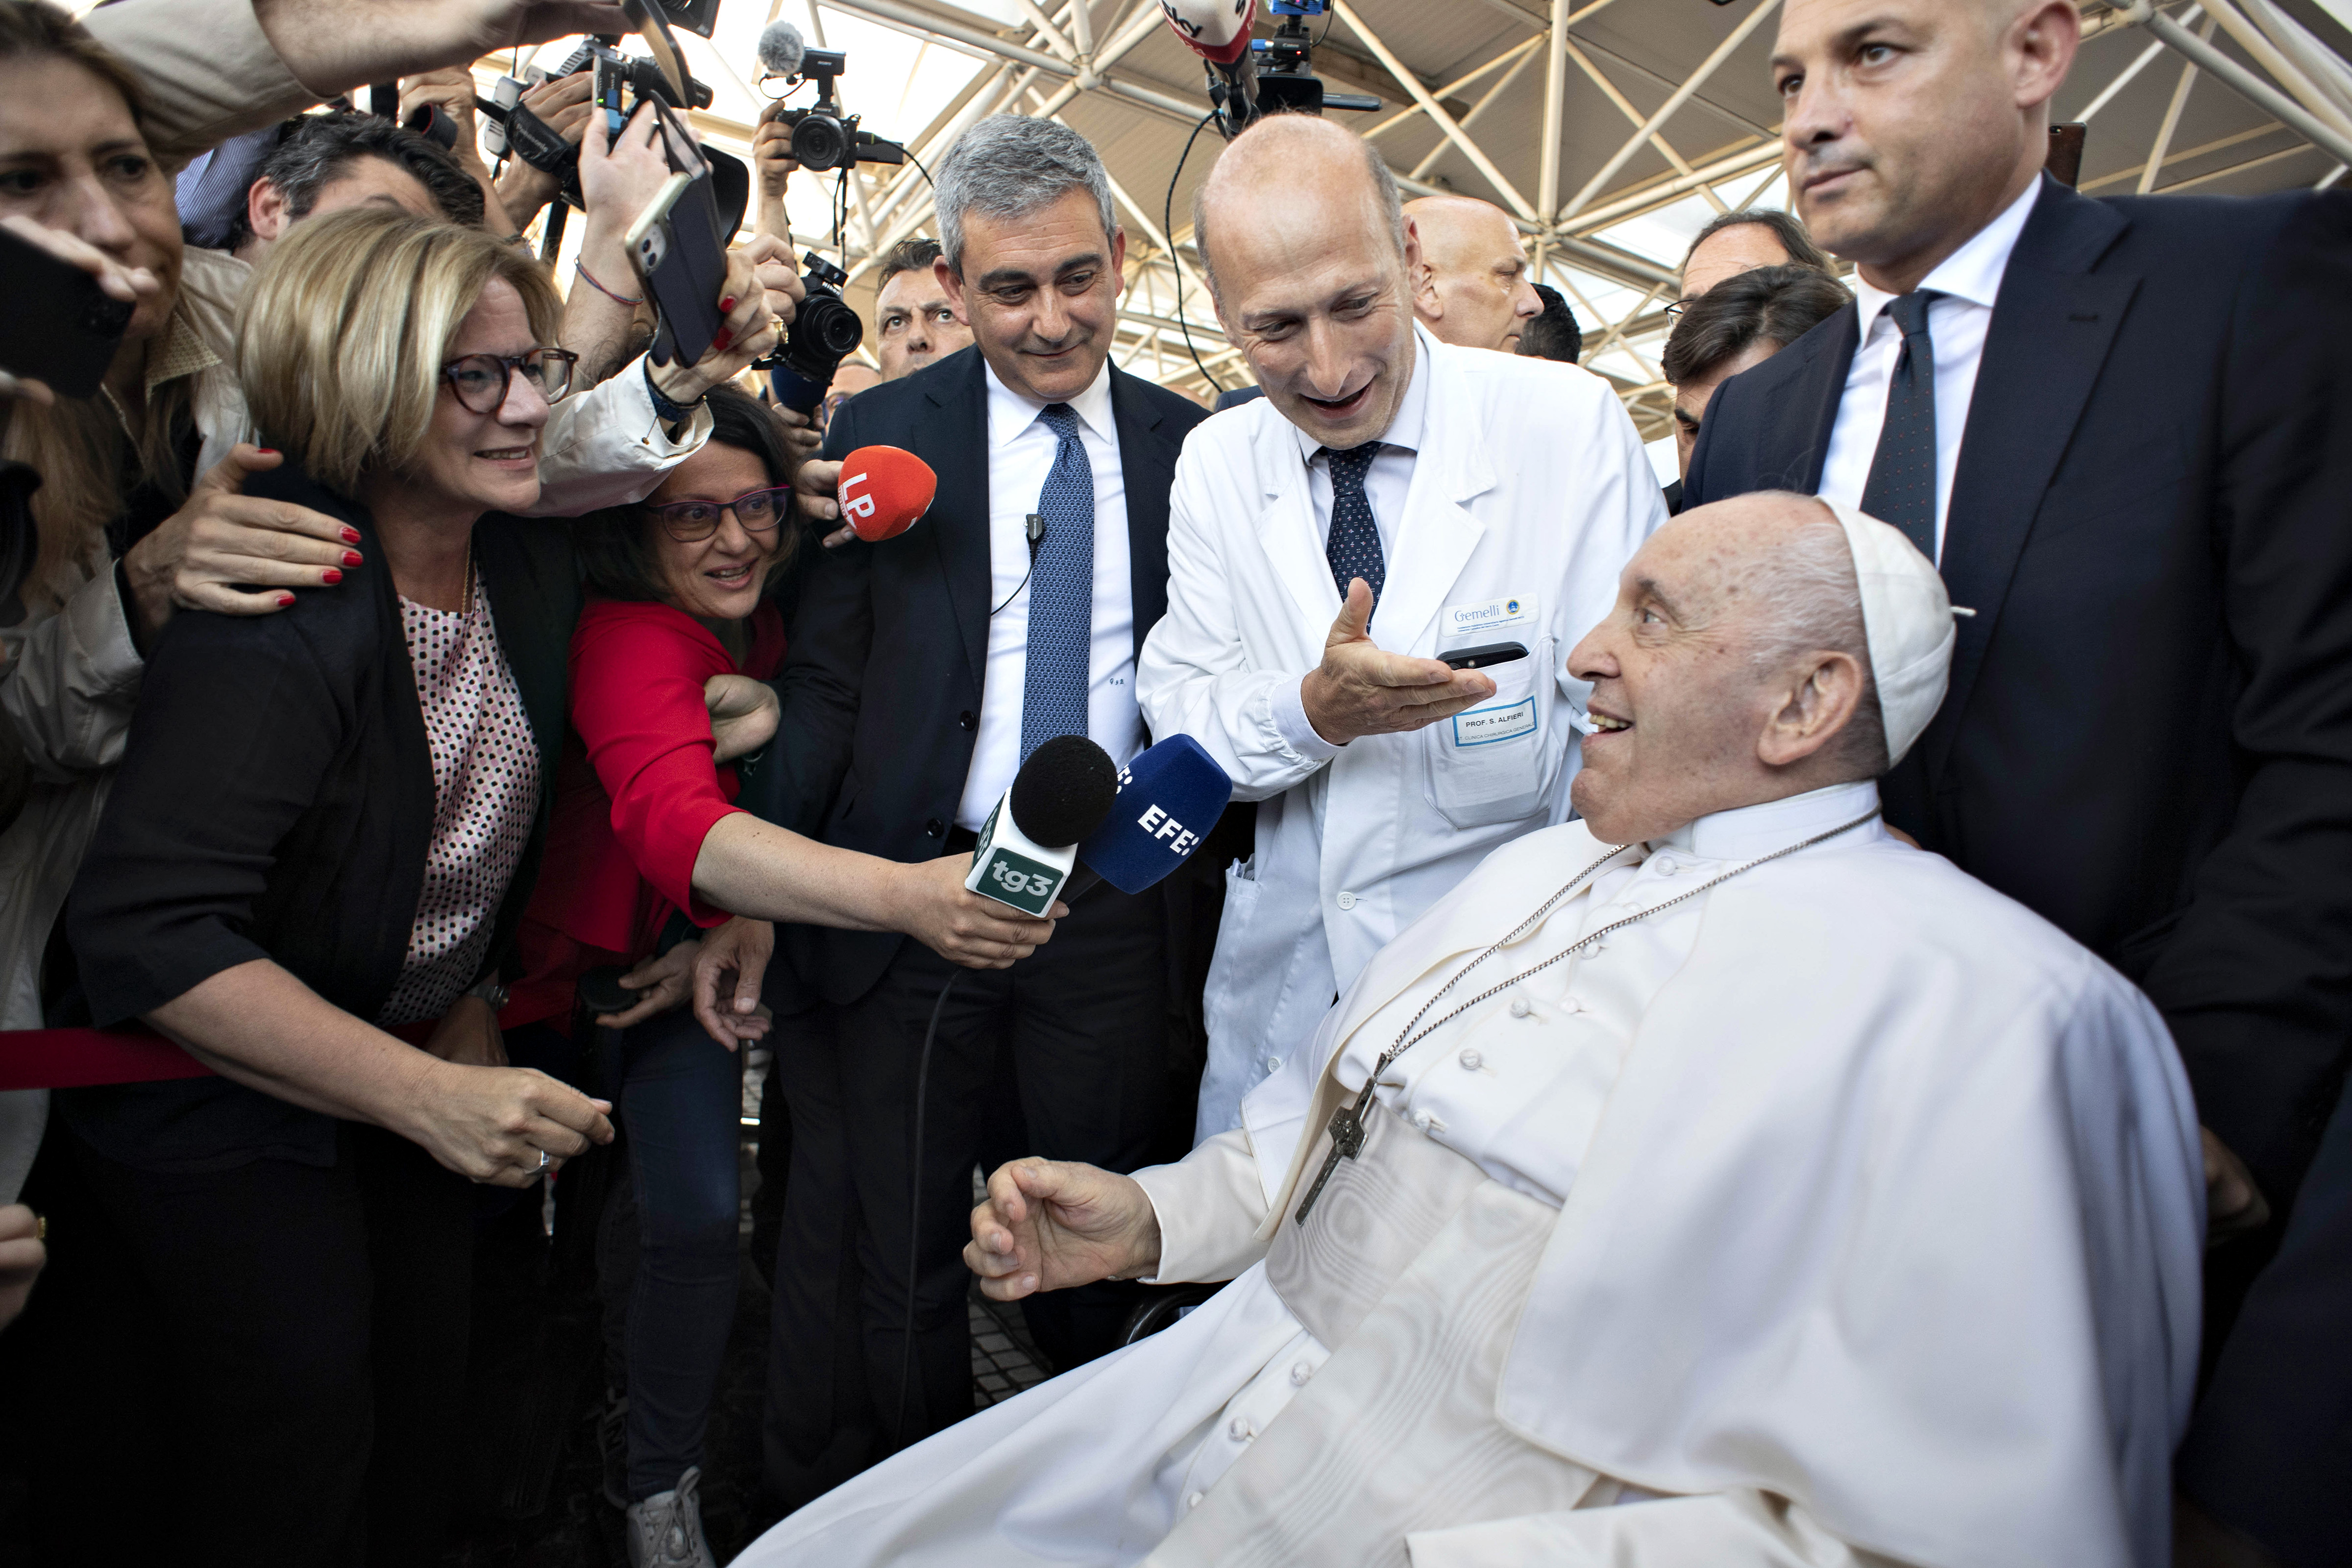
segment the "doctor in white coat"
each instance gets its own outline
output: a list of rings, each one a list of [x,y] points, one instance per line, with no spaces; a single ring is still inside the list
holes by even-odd
[[[1171,496],[1169,606],[1139,662],[1139,700],[1152,733],[1193,735],[1259,805],[1254,857],[1233,867],[1205,1001],[1209,1044],[1196,1134],[1204,1139],[1238,1125],[1240,1100],[1310,1037],[1319,1018],[1370,958],[1505,841],[1563,820],[1578,753],[1573,721],[1585,689],[1565,671],[1566,651],[1611,606],[1620,569],[1666,515],[1635,431],[1607,384],[1574,366],[1443,344],[1414,324],[1411,283],[1418,245],[1385,166],[1361,140],[1319,119],[1279,116],[1254,127],[1227,148],[1196,200],[1196,226],[1222,321],[1267,395],[1215,416],[1187,438]],[[1447,658],[1509,644],[1526,656],[1455,670]]]

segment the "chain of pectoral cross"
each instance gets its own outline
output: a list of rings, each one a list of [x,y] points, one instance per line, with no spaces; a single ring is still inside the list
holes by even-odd
[[[1741,874],[1863,826],[1881,814],[1875,808],[1859,818],[1732,868],[1677,896],[1606,923],[1549,957],[1479,993],[1423,1028],[1420,1021],[1478,965],[1535,930],[1559,905],[1630,846],[1615,846],[1578,873],[1526,920],[1463,966],[1424,1002],[1402,1028],[1396,1042],[1379,1058],[1356,1100],[1337,1109],[1328,1125],[1333,1145],[1293,1218],[1302,1225],[1341,1159],[1357,1159],[1366,1142],[1365,1118],[1381,1077],[1404,1052],[1451,1021],[1552,966],[1599,946],[1610,933],[1699,896]]]

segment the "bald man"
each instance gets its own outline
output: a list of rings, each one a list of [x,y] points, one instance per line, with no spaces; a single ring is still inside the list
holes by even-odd
[[[1419,238],[1420,262],[1413,279],[1413,310],[1423,326],[1442,342],[1517,353],[1523,326],[1542,312],[1543,303],[1533,288],[1518,233],[1506,212],[1493,204],[1469,197],[1447,195],[1418,198],[1402,206],[1406,223]]]
[[[1945,692],[1954,620],[1934,568],[1884,523],[1803,497],[1759,494],[1684,515],[1646,542],[1570,662],[1591,683],[1591,750],[1574,789],[1581,819],[1512,843],[1389,945],[1247,1107],[1244,1128],[1131,1177],[1039,1159],[994,1172],[964,1255],[990,1297],[1015,1300],[1107,1276],[1231,1282],[1169,1330],[982,1413],[803,1510],[736,1560],[740,1568],[1045,1568],[1048,1564],[1709,1568],[2158,1568],[2168,1549],[2168,1458],[2192,1377],[2201,1193],[2193,1112],[2161,1022],[2127,982],[2028,911],[1881,827],[1875,778],[1915,742]]]
[[[1257,805],[1253,857],[1234,870],[1204,996],[1209,1047],[1195,1131],[1205,1138],[1236,1125],[1243,1095],[1279,1068],[1370,957],[1503,842],[1562,819],[1580,748],[1567,715],[1583,689],[1563,666],[1565,652],[1607,604],[1618,568],[1664,517],[1663,503],[1630,421],[1606,382],[1573,365],[1444,342],[1415,311],[1414,279],[1423,276],[1421,226],[1401,212],[1391,175],[1362,139],[1322,119],[1283,115],[1235,138],[1202,186],[1194,212],[1216,312],[1266,396],[1211,418],[1187,444],[1171,491],[1169,607],[1139,661],[1139,696],[1153,735],[1192,734]]]
[[[1710,405],[1689,467],[1692,503],[1790,483],[1870,509],[1915,538],[1963,605],[1953,701],[1885,789],[1889,820],[2105,955],[2157,1001],[2179,1043],[2223,1178],[2249,1169],[2277,1226],[2285,1223],[2352,1049],[2352,706],[2342,700],[2352,667],[2352,193],[2088,198],[2043,175],[2050,105],[2074,63],[2081,20],[2069,0],[1788,0],[1773,52],[1790,190],[1813,237],[1858,268],[1858,300],[1780,355],[1725,383]],[[2352,1521],[2335,1479],[2288,1503],[2280,1465],[2222,1463],[2234,1445],[2190,1443],[2183,1483],[2230,1524],[2273,1542],[2305,1542],[2294,1562],[2352,1561]],[[2269,1427],[2261,1400],[2231,1405],[2231,1420],[2326,1472],[2352,1397],[2342,1306],[2305,1314],[2311,1342],[2273,1342],[2263,1374],[2296,1400],[2325,1373],[2336,1387],[2295,1435]],[[2215,1248],[2208,1327],[2226,1327],[2253,1244]],[[2221,1235],[2258,1213],[2243,1183],[2223,1179],[2213,1193]],[[2352,1247],[2339,1242],[2334,1289],[2352,1300]]]

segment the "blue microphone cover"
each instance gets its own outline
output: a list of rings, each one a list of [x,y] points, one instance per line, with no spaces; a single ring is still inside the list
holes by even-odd
[[[1180,734],[1155,744],[1133,759],[1120,773],[1120,788],[1107,819],[1079,844],[1079,861],[1127,893],[1137,894],[1162,879],[1196,851],[1230,801],[1234,784],[1211,756],[1193,738]]]

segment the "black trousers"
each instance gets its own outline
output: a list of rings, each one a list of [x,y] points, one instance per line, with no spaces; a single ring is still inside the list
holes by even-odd
[[[411,1143],[382,1130],[344,1124],[331,1168],[264,1159],[215,1173],[162,1173],[119,1163],[54,1125],[62,1177],[77,1188],[68,1270],[59,1270],[44,1338],[68,1361],[41,1392],[75,1406],[58,1413],[66,1427],[138,1432],[143,1455],[91,1471],[87,1443],[66,1440],[55,1458],[71,1472],[47,1474],[35,1456],[35,1496],[84,1500],[59,1521],[76,1563],[133,1561],[250,1567],[435,1563],[444,1550],[460,1458],[472,1262],[472,1186]]]
[[[1168,1024],[1165,912],[1157,889],[1131,898],[1107,885],[1087,895],[1044,948],[1007,971],[961,971],[910,939],[872,990],[778,1058],[776,1081],[791,1109],[792,1162],[776,1269],[764,1440],[766,1477],[775,1503],[793,1510],[885,1457],[970,1415],[973,1407],[964,1262],[975,1163],[1016,1152],[1128,1171],[1148,1162],[1167,1089]],[[1030,1327],[1045,1354],[1062,1370],[1115,1348],[1136,1289],[1108,1282],[1024,1302]],[[916,1155],[916,1088],[925,1029],[950,976],[956,980],[940,1015],[923,1102],[912,1367],[899,1419]]]

